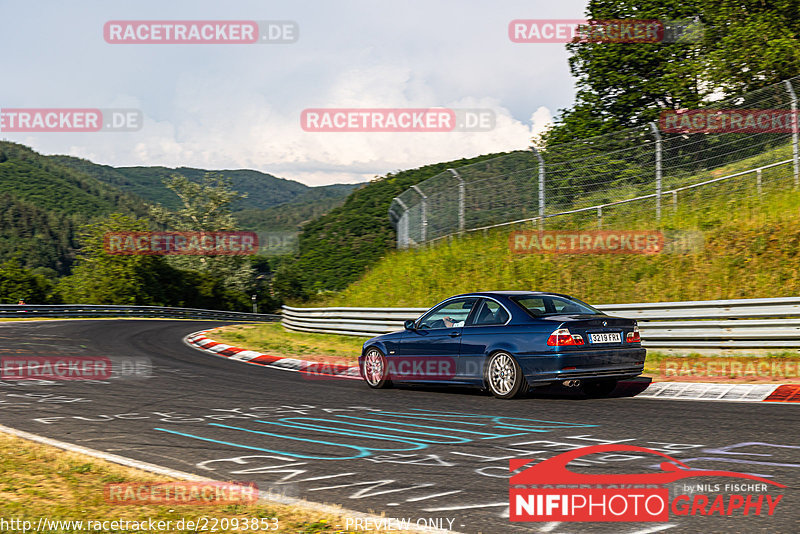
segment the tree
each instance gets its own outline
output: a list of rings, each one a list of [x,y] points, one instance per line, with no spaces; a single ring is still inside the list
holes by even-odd
[[[562,110],[555,127],[543,137],[546,144],[559,144],[648,123],[657,119],[661,110],[698,106],[713,89],[706,81],[704,43],[702,39],[697,42],[688,39],[682,42],[633,43],[577,42],[568,44],[570,71],[577,80],[577,91],[575,103],[570,109]],[[589,0],[585,18],[592,20],[625,19],[668,20],[698,18],[702,23],[702,0]]]
[[[165,185],[179,197],[184,207],[173,213],[162,206],[151,207],[151,215],[155,221],[173,230],[202,232],[237,231],[237,222],[231,213],[231,204],[238,199],[245,198],[247,194],[241,194],[233,190],[231,180],[218,173],[206,173],[200,182],[193,181],[182,175],[174,175],[164,181]],[[204,273],[220,279],[227,288],[246,294],[253,288],[255,273],[248,260],[240,256],[169,256],[168,263],[176,268]]]
[[[648,19],[693,21],[700,30],[690,39],[673,43],[636,43],[578,42],[568,44],[570,70],[577,80],[577,92],[574,106],[561,111],[555,126],[541,138],[541,144],[561,144],[655,121],[663,109],[695,108],[707,104],[711,97],[729,97],[768,86],[797,75],[800,70],[800,4],[795,0],[590,0],[586,13],[587,19]]]
[[[706,40],[708,46],[709,68],[710,77],[730,94],[754,90],[796,76],[800,71],[800,3],[794,0],[707,0],[705,14],[708,25]]]
[[[107,232],[148,231],[148,222],[119,214],[113,214],[106,220],[85,225],[79,234],[82,245],[72,275],[61,279],[58,288],[64,300],[70,303],[114,304],[121,305],[167,305],[172,302],[174,294],[182,293],[181,273],[165,263],[162,257],[141,255],[111,255],[104,248],[104,237]]]
[[[53,286],[43,275],[34,274],[31,270],[24,268],[19,260],[15,258],[0,264],[0,302],[8,304],[16,304],[20,299],[29,304],[43,304],[53,300],[52,294]]]

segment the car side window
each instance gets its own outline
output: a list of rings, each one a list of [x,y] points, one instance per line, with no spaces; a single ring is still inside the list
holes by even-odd
[[[474,319],[471,325],[495,325],[504,324],[509,318],[508,312],[499,304],[493,300],[483,299],[479,305]]]
[[[458,299],[452,300],[436,308],[421,318],[417,326],[418,329],[429,329],[462,327],[477,300],[474,296],[470,298]]]

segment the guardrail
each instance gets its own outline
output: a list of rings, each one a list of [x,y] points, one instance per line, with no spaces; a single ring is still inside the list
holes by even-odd
[[[206,319],[254,321],[261,322],[281,320],[281,316],[274,314],[257,314],[218,310],[149,306],[97,305],[82,304],[64,305],[34,305],[21,304],[17,305],[0,305],[0,318],[9,317],[111,317],[145,317],[191,319]]]
[[[776,298],[599,305],[595,307],[609,314],[638,320],[644,346],[652,348],[775,349],[800,348],[800,297]],[[360,336],[373,336],[402,329],[404,320],[418,318],[428,308],[368,308],[346,307],[320,308],[300,308],[284,306],[282,324],[290,330]]]

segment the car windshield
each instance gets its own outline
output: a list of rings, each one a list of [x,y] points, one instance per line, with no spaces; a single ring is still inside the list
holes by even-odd
[[[531,295],[511,298],[532,316],[537,317],[548,315],[579,314],[602,315],[602,312],[576,299],[565,297],[550,295]]]

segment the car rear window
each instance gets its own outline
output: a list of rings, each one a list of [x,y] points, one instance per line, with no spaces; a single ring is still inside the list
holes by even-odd
[[[593,315],[602,314],[604,313],[576,299],[556,296],[542,295],[544,296],[531,296],[515,297],[512,299],[530,314],[535,317],[546,315],[575,314],[589,314]]]

